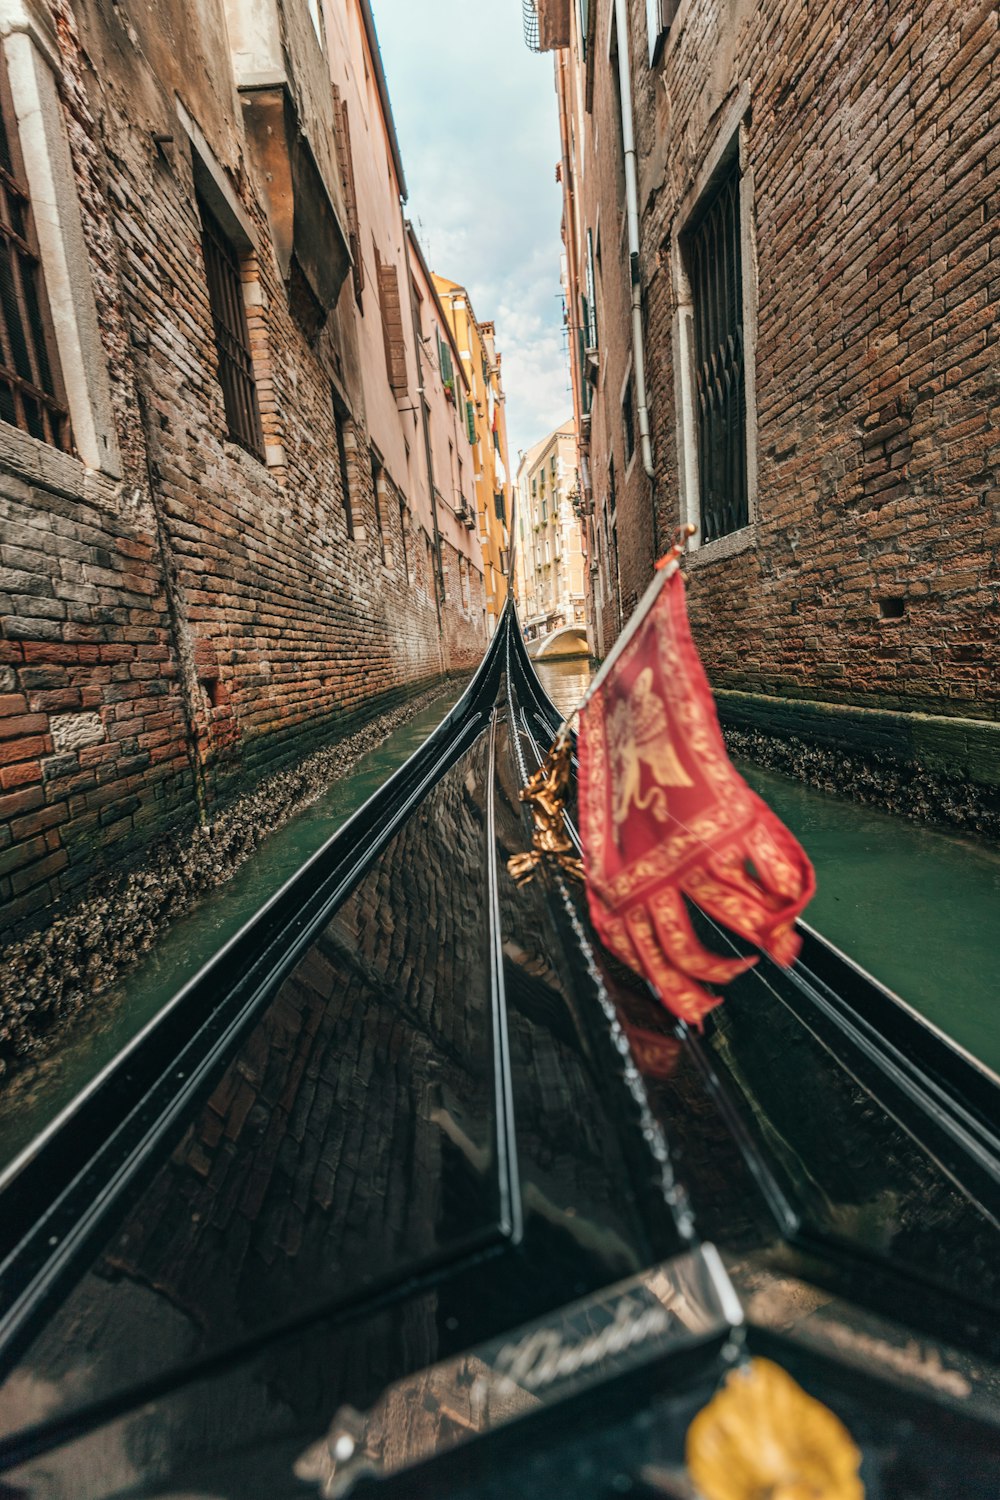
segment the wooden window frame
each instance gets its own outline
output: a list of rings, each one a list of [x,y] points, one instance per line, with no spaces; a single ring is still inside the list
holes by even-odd
[[[402,497],[398,497],[402,559],[403,563],[403,570],[408,584],[413,583],[413,576],[410,565],[408,543],[409,521],[408,507]]]
[[[360,223],[351,145],[350,122],[348,104],[341,96],[338,89],[334,86],[335,133],[337,154],[348,224],[348,237],[352,260],[352,273],[355,298],[359,307],[363,308],[362,296],[365,284],[363,255],[361,246]]]
[[[599,343],[598,326],[596,307],[596,283],[594,257],[594,242],[592,230],[588,228],[586,232],[586,257],[585,268],[587,317],[585,331],[585,352],[596,351]]]

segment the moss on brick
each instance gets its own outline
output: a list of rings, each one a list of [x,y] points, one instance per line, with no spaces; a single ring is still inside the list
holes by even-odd
[[[779,738],[792,737],[852,754],[883,755],[988,788],[1000,788],[1000,722],[926,715],[722,690],[715,692],[720,718],[725,725]]]
[[[1000,726],[995,723],[853,708],[811,701],[723,691],[715,694],[729,752],[813,785],[901,815],[995,838],[1000,837]]]

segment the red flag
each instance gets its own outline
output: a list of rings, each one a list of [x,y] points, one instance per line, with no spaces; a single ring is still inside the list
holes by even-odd
[[[697,1027],[720,999],[702,984],[723,985],[758,961],[755,956],[725,958],[711,952],[695,934],[684,898],[785,965],[793,963],[800,945],[793,923],[816,889],[812,866],[795,838],[734,769],[726,752],[711,691],[689,630],[682,576],[673,566],[649,610],[582,708],[578,735],[580,824],[588,902],[598,934],[615,955],[650,981],[669,1010]]]

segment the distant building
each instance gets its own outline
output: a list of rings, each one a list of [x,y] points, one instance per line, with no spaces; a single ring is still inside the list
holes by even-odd
[[[448,660],[467,662],[470,643],[474,640],[480,655],[488,633],[482,557],[476,534],[476,456],[467,421],[467,406],[472,394],[448,316],[439,296],[411,225],[407,225],[413,324],[418,352],[420,403],[427,430],[433,521],[442,545],[436,549],[441,569],[439,584],[442,633]],[[474,611],[475,632],[468,629]]]
[[[540,0],[529,8],[528,45],[553,50],[559,106],[567,310],[594,646],[606,654],[681,522],[698,526],[687,564],[692,623],[726,722],[767,757],[795,739],[820,779],[977,827],[1000,829],[1000,588],[1000,448],[997,433],[1000,303],[995,254],[1000,161],[992,131],[1000,106],[1000,35],[995,5],[900,4],[861,11],[848,24],[829,8],[689,0],[605,5]]]
[[[424,339],[451,338],[402,208],[406,187],[369,0],[117,0],[17,3],[0,7],[0,128],[12,290],[0,309],[0,774],[0,930],[37,921],[55,899],[85,894],[90,881],[217,809],[236,792],[353,728],[448,669],[472,667],[486,643],[483,561],[476,531],[461,516],[476,509],[475,463],[462,405],[431,379]]]
[[[501,356],[496,348],[494,323],[477,321],[466,288],[437,274],[433,280],[449,320],[457,344],[468,387],[464,415],[474,451],[476,498],[476,519],[483,560],[488,628],[491,636],[507,599],[509,546],[509,527],[511,488],[504,394],[501,375]]]
[[[586,627],[584,593],[584,564],[578,515],[579,493],[575,435],[572,421],[568,421],[524,453],[517,474],[517,536],[516,559],[519,614],[528,643],[539,642],[561,630],[575,628],[578,650],[586,650]]]

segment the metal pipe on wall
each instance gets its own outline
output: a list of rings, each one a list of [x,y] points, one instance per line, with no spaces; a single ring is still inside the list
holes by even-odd
[[[615,0],[614,9],[617,38],[622,139],[623,144],[632,326],[633,362],[641,454],[644,471],[650,479],[654,478],[645,367],[639,262],[639,219],[638,215],[636,151],[634,138],[628,6],[627,0]]]

